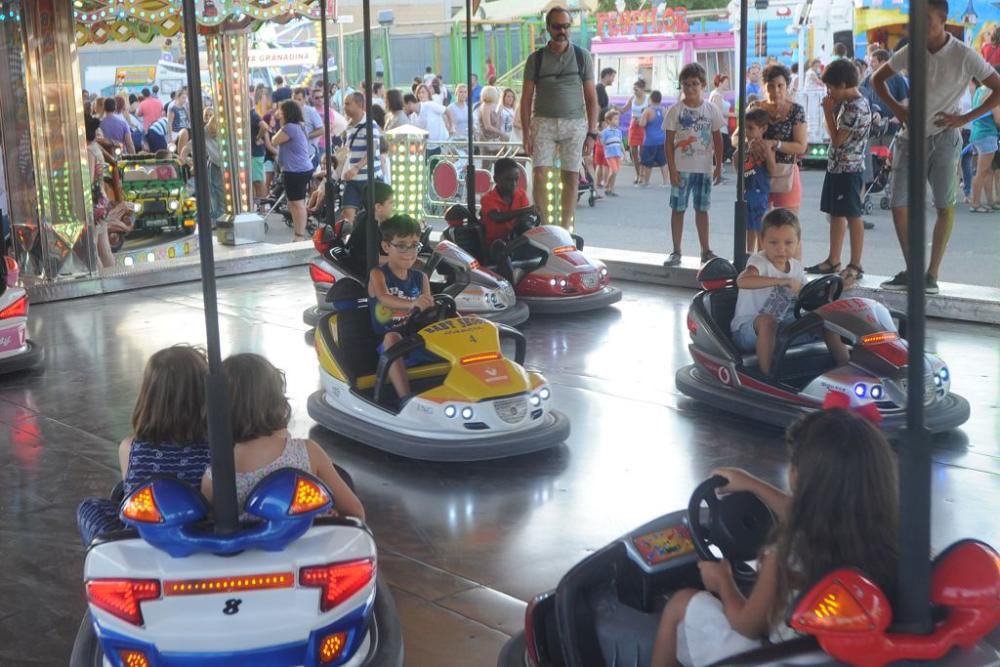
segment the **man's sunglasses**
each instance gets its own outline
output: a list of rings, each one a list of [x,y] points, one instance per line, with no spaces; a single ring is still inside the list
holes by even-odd
[[[563,31],[568,31],[572,28],[572,24],[568,22],[566,23],[552,23],[548,24],[548,28],[552,30]]]

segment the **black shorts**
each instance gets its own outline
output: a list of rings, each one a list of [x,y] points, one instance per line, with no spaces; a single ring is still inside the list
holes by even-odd
[[[828,173],[825,177],[823,185],[820,205],[821,211],[835,217],[860,218],[864,212],[861,197],[863,185],[863,173]]]
[[[306,196],[307,188],[313,176],[313,171],[294,172],[284,171],[282,173],[285,190],[289,202],[305,200]]]

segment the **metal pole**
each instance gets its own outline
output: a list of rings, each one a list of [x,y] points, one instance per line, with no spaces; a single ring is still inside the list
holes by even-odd
[[[375,136],[373,132],[374,123],[372,116],[372,97],[370,92],[373,85],[371,23],[370,0],[363,0],[363,32],[365,80],[369,86],[369,94],[365,94],[366,132],[367,140],[366,144],[367,154],[367,182],[365,199],[367,232],[366,245],[367,266],[369,270],[378,266],[378,250],[380,234],[374,212],[375,154]]]
[[[748,47],[748,0],[741,0],[740,7],[739,54],[740,69],[738,79],[738,123],[739,141],[736,153],[737,165],[736,199],[734,205],[734,222],[733,261],[739,271],[745,268],[747,258],[746,245],[747,206],[744,194],[745,134],[747,59]]]
[[[215,513],[215,530],[220,536],[238,531],[238,510],[228,388],[222,372],[212,229],[212,223],[207,203],[210,198],[205,130],[203,118],[202,88],[199,68],[198,35],[194,0],[182,0],[183,24],[191,117],[191,141],[195,174],[199,240],[209,373],[206,382],[208,439],[211,451],[213,502]]]
[[[340,81],[340,87],[342,91],[346,89],[348,80],[347,75],[344,37],[344,29],[338,15],[337,19],[339,34],[338,50],[339,54],[338,69],[338,77]]]
[[[333,177],[332,142],[330,112],[329,50],[328,46],[327,23],[328,19],[327,10],[327,0],[320,0],[320,11],[321,57],[323,62],[322,73],[324,109],[324,116],[323,120],[324,128],[326,172],[325,179],[325,224],[332,228],[335,223],[335,213],[334,209],[335,195]]]
[[[925,271],[926,155],[927,37],[927,0],[913,0],[910,5],[909,30],[910,35],[909,54],[910,101],[906,126],[908,149],[909,226],[907,275],[908,357],[907,425],[898,449],[900,514],[899,523],[899,556],[897,574],[897,600],[894,606],[894,624],[897,631],[921,634],[929,633],[933,627],[929,600],[930,584],[930,555],[931,471],[929,433],[924,423],[925,369]]]
[[[466,32],[465,36],[466,48],[466,66],[468,134],[467,145],[468,155],[466,179],[467,205],[472,223],[477,220],[475,184],[474,145],[473,129],[474,123],[473,117],[472,88],[472,0],[466,0]]]

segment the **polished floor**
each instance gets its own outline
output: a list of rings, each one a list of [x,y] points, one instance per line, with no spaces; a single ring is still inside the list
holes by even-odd
[[[690,401],[677,393],[672,375],[687,361],[685,315],[691,292],[624,284],[625,299],[613,310],[567,319],[537,319],[525,324],[529,364],[542,368],[553,386],[555,405],[571,416],[573,433],[564,447],[519,459],[468,465],[419,464],[363,448],[316,427],[305,413],[306,398],[318,385],[314,352],[305,344],[301,314],[314,297],[304,267],[221,280],[219,297],[223,352],[257,351],[286,370],[295,413],[292,432],[310,435],[355,477],[403,620],[408,666],[492,665],[501,645],[520,625],[525,599],[554,585],[569,566],[629,528],[685,504],[692,489],[716,465],[741,465],[774,482],[783,481],[785,458],[780,433]],[[104,494],[117,479],[116,442],[129,433],[129,419],[146,357],[157,349],[178,342],[202,343],[204,326],[198,283],[31,307],[31,336],[46,347],[46,367],[43,373],[0,379],[0,661],[0,665],[64,665],[85,605],[80,579],[84,554],[75,529],[74,510],[81,497]],[[970,399],[973,418],[963,429],[934,440],[933,541],[937,549],[960,537],[974,535],[1000,545],[1000,337],[995,327],[932,322],[928,347],[950,362],[954,390]]]

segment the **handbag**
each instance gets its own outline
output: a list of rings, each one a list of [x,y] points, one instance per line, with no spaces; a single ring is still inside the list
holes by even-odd
[[[773,194],[783,194],[791,192],[793,187],[794,169],[795,165],[791,164],[777,163],[774,171],[770,175],[770,192]]]
[[[344,180],[344,175],[350,167],[350,156],[354,142],[361,128],[360,124],[354,132],[346,146],[340,146],[334,153],[334,158],[336,162],[336,172],[339,180]]]

